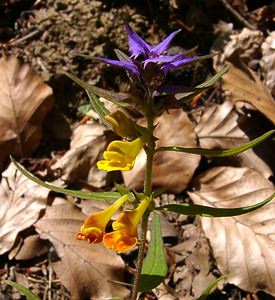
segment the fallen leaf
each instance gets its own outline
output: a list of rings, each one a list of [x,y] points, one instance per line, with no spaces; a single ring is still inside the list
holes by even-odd
[[[28,179],[15,168],[11,163],[7,170],[4,171],[2,175],[2,179],[0,187],[0,196],[1,200],[0,205],[0,255],[11,249],[19,232],[33,225],[37,220],[42,209],[45,209],[47,203],[47,199],[49,191],[46,189],[39,186]]]
[[[231,148],[239,146],[248,142],[249,138],[244,131],[241,130],[238,123],[239,116],[235,111],[233,106],[229,100],[220,105],[214,105],[205,110],[195,129],[199,139],[200,146],[203,148],[215,149],[213,148],[222,149]],[[252,148],[240,154],[227,158],[222,158],[223,166],[226,160],[235,166],[253,168],[259,171],[268,179],[273,173],[269,166],[260,158],[255,153]],[[261,150],[261,144],[256,148]]]
[[[52,262],[52,266],[64,286],[70,291],[72,299],[84,299],[125,298],[130,292],[122,285],[112,281],[123,281],[124,264],[121,258],[114,252],[105,248],[102,244],[98,244],[92,245],[86,242],[80,241],[75,238],[85,218],[84,214],[80,212],[78,208],[64,200],[54,203],[52,207],[47,207],[46,214],[34,225],[42,238],[50,240],[56,250],[60,260]]]
[[[247,291],[252,292],[256,292],[262,290],[270,294],[275,295],[275,237],[274,233],[275,219],[275,201],[259,209],[252,213],[240,216],[223,218],[201,218],[202,226],[206,236],[209,239],[217,265],[222,274],[226,275],[226,280],[230,283],[234,284]],[[256,171],[248,168],[218,167],[209,170],[202,174],[196,181],[198,189],[193,192],[188,193],[195,204],[224,208],[241,207],[251,205],[261,201],[271,195],[274,191],[273,184]]]
[[[178,193],[185,189],[190,181],[200,161],[200,156],[198,155],[184,153],[166,152],[163,151],[156,154],[154,158],[153,169],[153,186],[156,188],[163,188],[167,191]],[[157,142],[157,146],[171,146],[196,147],[196,136],[193,126],[186,113],[180,109],[175,109],[164,113],[155,120],[155,124],[158,124],[154,135],[159,139]],[[135,166],[131,171],[123,172],[123,178],[127,187],[138,190],[142,189],[143,185],[146,156],[143,150],[136,160]]]
[[[230,91],[232,95],[232,99],[236,105],[241,102],[242,107],[246,103],[250,104],[264,115],[275,125],[275,103],[273,97],[268,89],[261,81],[255,73],[243,63],[239,60],[238,65],[234,65],[229,63],[230,67],[229,71],[223,76],[223,89]]]
[[[22,239],[21,243],[16,247],[11,250],[8,257],[11,260],[15,258],[17,260],[28,260],[36,258],[42,255],[47,253],[49,251],[49,247],[45,240],[40,239],[39,235],[38,234],[34,234]]]
[[[8,58],[4,56],[0,60],[0,140],[1,144],[0,153],[0,169],[3,169],[5,162],[10,154],[19,155],[31,155],[37,147],[42,135],[42,129],[41,124],[53,105],[52,89],[41,80],[31,69],[28,65],[21,65],[17,59],[12,56]]]
[[[101,171],[96,167],[96,163],[100,158],[104,149],[106,148],[106,142],[103,134],[107,127],[96,123],[91,122],[79,126],[74,130],[70,150],[52,166],[52,170],[60,169],[62,174],[61,179],[69,183],[85,182],[86,183],[97,188],[105,186],[106,172]]]

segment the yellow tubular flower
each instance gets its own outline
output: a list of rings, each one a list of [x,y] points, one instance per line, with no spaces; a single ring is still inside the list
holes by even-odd
[[[127,251],[137,245],[138,239],[138,229],[137,231],[138,224],[142,216],[146,210],[150,202],[150,197],[145,197],[136,209],[132,211],[126,211],[120,214],[118,218],[112,225],[114,232],[106,233],[103,238],[103,242],[106,248],[112,249],[120,253]]]
[[[109,115],[105,116],[105,120],[112,126],[114,132],[118,135],[122,137],[128,137],[132,135],[133,133],[132,122],[123,112],[118,110],[113,113],[112,113]]]
[[[122,170],[126,171],[131,170],[134,166],[136,157],[143,147],[144,143],[140,137],[130,142],[126,141],[114,141],[109,144],[106,151],[105,150],[103,154],[104,160],[97,161],[97,167],[101,170],[109,171]]]
[[[79,240],[85,240],[92,244],[101,242],[103,238],[103,236],[105,232],[105,228],[112,217],[115,213],[128,199],[128,195],[124,195],[124,196],[115,201],[113,204],[102,211],[95,213],[88,217],[84,222],[84,223],[76,237]]]

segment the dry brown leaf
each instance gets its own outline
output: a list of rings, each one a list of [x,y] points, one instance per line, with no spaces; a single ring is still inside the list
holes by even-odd
[[[82,181],[94,187],[103,187],[105,184],[106,172],[101,171],[96,167],[96,163],[100,158],[101,153],[106,147],[106,142],[103,134],[107,127],[96,123],[87,123],[77,127],[74,132],[71,143],[71,148],[62,158],[58,160],[56,164],[51,167],[54,169],[60,169],[62,173],[62,180],[75,183]]]
[[[45,216],[38,221],[35,225],[38,232],[43,239],[49,239],[54,246],[59,256],[60,260],[52,263],[53,268],[66,288],[70,291],[72,299],[97,299],[112,298],[116,297],[122,299],[127,296],[129,291],[122,285],[111,281],[123,281],[122,274],[124,270],[124,264],[120,256],[116,255],[116,253],[103,247],[101,244],[92,245],[86,242],[76,240],[75,236],[79,231],[85,217],[75,206],[64,200],[53,204],[53,206],[47,208]]]
[[[153,167],[153,186],[163,188],[167,191],[175,192],[176,193],[181,192],[187,186],[193,175],[200,161],[200,156],[191,154],[170,152],[160,152],[155,155]],[[159,139],[157,142],[157,146],[171,146],[196,147],[196,136],[193,126],[186,113],[179,109],[163,113],[161,117],[159,117],[154,121],[158,125],[155,131],[155,136]],[[122,173],[125,183],[129,188],[139,190],[143,187],[144,173],[144,168],[146,160],[145,154],[143,151],[137,158],[135,166],[133,170]]]
[[[2,57],[0,60],[0,141],[1,145],[0,152],[0,169],[2,169],[6,160],[11,153],[21,155],[30,155],[38,146],[42,133],[41,124],[49,111],[53,105],[52,90],[48,85],[44,84],[41,80],[31,69],[28,65],[21,65],[16,57]]]
[[[40,239],[39,235],[38,234],[34,234],[22,239],[18,247],[14,247],[9,253],[9,258],[11,261],[14,257],[17,260],[28,260],[33,259],[47,253],[49,250],[49,245],[44,240]]]
[[[39,186],[28,179],[23,175],[12,164],[2,173],[2,181],[0,187],[0,196],[1,200],[0,205],[0,254],[2,254],[9,250],[14,244],[17,234],[21,231],[33,225],[37,220],[42,209],[46,207],[48,192],[48,190]]]
[[[235,103],[249,103],[256,109],[266,116],[269,120],[275,124],[275,103],[273,98],[270,92],[267,87],[263,84],[255,73],[241,62],[239,62],[238,66],[228,63],[230,67],[229,71],[223,76],[223,88],[230,91],[232,95],[232,98]]]
[[[202,225],[206,236],[209,240],[219,269],[225,275],[227,281],[238,286],[246,291],[255,292],[262,290],[270,294],[275,295],[275,239],[274,231],[275,225],[275,204],[274,201],[252,213],[240,216],[223,218],[201,218]],[[195,204],[224,208],[241,207],[251,205],[259,202],[271,195],[274,191],[273,185],[259,173],[254,170],[246,168],[219,167],[208,170],[197,179],[198,190],[188,193]]]
[[[249,138],[240,128],[238,122],[239,115],[235,111],[233,106],[228,100],[221,105],[214,105],[208,108],[204,113],[195,129],[195,130],[199,138],[200,147],[212,149],[214,148],[223,149],[236,147],[248,142]],[[268,179],[273,174],[270,168],[263,160],[258,157],[251,148],[243,153],[226,159],[222,157],[223,165],[225,160],[229,161],[236,166],[253,168],[259,171]]]

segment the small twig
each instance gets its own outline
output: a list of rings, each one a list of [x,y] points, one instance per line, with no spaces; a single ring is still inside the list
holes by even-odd
[[[228,9],[242,24],[247,27],[251,30],[256,30],[257,28],[256,26],[249,23],[239,12],[234,9],[230,3],[229,4],[227,0],[221,0],[226,9]]]
[[[10,41],[9,43],[8,41],[8,46],[13,46],[19,44],[24,41],[30,38],[31,38],[41,32],[39,31],[41,30],[33,30],[35,31],[31,32],[28,34],[18,39]]]
[[[52,299],[52,295],[51,290],[52,292],[51,288],[52,290],[52,278],[53,280],[52,276],[53,274],[51,266],[49,266],[49,272],[48,287],[48,300],[51,300]]]

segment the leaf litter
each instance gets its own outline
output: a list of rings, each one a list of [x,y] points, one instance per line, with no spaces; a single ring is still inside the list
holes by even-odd
[[[165,239],[169,239],[178,232],[178,240],[167,244],[168,261],[170,267],[169,274],[164,283],[153,292],[162,299],[193,299],[198,297],[200,293],[214,277],[219,275],[219,270],[228,274],[227,281],[247,291],[264,290],[270,294],[274,294],[266,269],[263,265],[264,258],[274,260],[274,254],[267,252],[266,258],[253,251],[261,246],[265,252],[274,244],[265,242],[273,236],[269,231],[273,221],[272,209],[268,208],[244,217],[247,236],[252,237],[248,242],[246,235],[235,235],[233,240],[230,231],[234,232],[242,221],[232,221],[232,218],[220,219],[202,219],[201,223],[206,239],[202,233],[199,219],[188,218],[174,214],[166,215],[169,222],[179,230],[167,232]],[[127,296],[128,290],[118,283],[111,283],[106,279],[125,281],[122,273],[125,267],[122,258],[100,247],[89,247],[73,239],[85,217],[75,205],[79,205],[85,213],[99,209],[90,202],[69,198],[57,201],[51,206],[42,201],[43,205],[34,207],[33,196],[25,193],[22,197],[15,184],[13,190],[7,189],[7,182],[11,183],[15,177],[14,169],[9,176],[4,172],[1,184],[4,200],[7,193],[19,195],[20,205],[12,205],[6,212],[11,216],[13,209],[17,221],[28,214],[32,216],[30,223],[9,225],[13,231],[1,245],[6,253],[18,260],[26,260],[33,257],[35,250],[42,246],[41,241],[48,241],[48,245],[54,254],[47,257],[49,274],[52,267],[63,284],[70,292],[73,299],[92,297]],[[190,198],[196,203],[207,203],[207,205],[217,205],[239,206],[240,203],[251,204],[261,200],[273,188],[268,179],[274,170],[251,150],[231,160],[222,160],[217,163],[223,167],[213,169],[209,169],[216,161],[207,160],[208,164],[198,156],[193,160],[190,155],[181,154],[169,165],[166,157],[159,156],[155,161],[156,176],[155,187],[163,187],[174,193],[184,192],[188,188]],[[207,108],[196,126],[189,121],[185,113],[171,111],[166,114],[163,127],[156,131],[161,146],[175,144],[183,146],[196,147],[197,143],[208,148],[220,148],[236,146],[248,140],[248,135],[242,130],[238,121],[240,117],[240,110],[236,111],[231,103],[225,101],[224,105],[214,104]],[[80,183],[89,188],[103,188],[106,182],[103,174],[98,174],[94,165],[105,146],[104,127],[98,124],[83,124],[76,129],[69,149],[52,169],[61,171],[61,177],[65,185]],[[227,80],[223,86],[232,92],[232,99],[236,104],[241,99],[260,111],[265,117],[274,122],[274,104],[265,86],[247,66],[245,70],[237,64],[237,71],[232,67]],[[8,138],[2,153],[4,162],[10,153],[30,156],[39,144],[41,136],[41,125],[45,115],[38,113],[38,122],[33,126],[31,113],[43,105],[43,98],[32,102],[35,108],[26,110],[19,100],[18,109],[22,107],[23,120],[17,131],[13,124],[8,124]],[[253,56],[256,60],[263,38],[260,34],[251,33],[250,38],[251,47],[247,47],[248,43],[243,33],[243,43],[238,43],[238,30],[234,30],[236,34],[231,44],[232,52],[228,57],[239,47],[244,49],[242,58]],[[255,258],[242,273],[235,274],[241,264],[245,263],[245,257],[239,255],[223,257],[220,253],[227,247],[233,252],[241,248],[244,244]],[[144,162],[141,158],[133,178],[124,177],[125,184],[138,189],[142,186],[140,176]],[[191,200],[184,193],[172,197],[172,201],[182,202]],[[263,69],[269,77],[268,88],[272,90],[272,71],[266,64]],[[18,136],[22,141],[22,145],[28,150],[19,154],[18,147]],[[25,232],[34,224],[39,236]],[[206,168],[206,172],[195,180],[198,185],[192,185],[193,174],[200,175]],[[270,51],[263,50],[267,56],[272,54],[272,42],[265,47]],[[264,220],[263,224],[252,224],[254,219]],[[9,223],[4,221],[0,226],[0,230],[5,229]],[[45,94],[52,94],[49,88],[43,87]],[[17,278],[23,282],[29,282],[24,276],[20,279],[17,273]],[[27,186],[31,183],[25,179],[19,179]],[[32,128],[38,131],[31,140]],[[237,266],[233,271],[227,261]],[[171,121],[174,114],[177,120],[176,124]],[[84,157],[86,148],[89,153],[88,158]],[[178,1],[174,1],[174,9],[177,9]],[[240,86],[238,81],[240,77],[244,84]],[[22,212],[16,210],[23,204]],[[249,197],[244,193],[250,188]],[[46,110],[50,110],[52,104],[48,104]],[[167,169],[178,171],[166,173]],[[251,279],[254,269],[256,276]],[[257,241],[254,236],[262,236]],[[206,238],[210,239],[210,249]],[[216,260],[211,257],[212,250]],[[235,166],[238,161],[238,168],[229,167]],[[46,189],[45,198],[49,197]],[[46,214],[41,213],[46,207]],[[217,231],[212,232],[212,225]],[[24,234],[17,235],[24,229]],[[96,54],[102,50],[95,49]],[[257,97],[261,97],[260,105]],[[248,67],[255,69],[253,64]],[[16,118],[21,114],[17,111]],[[93,131],[92,126],[99,130]],[[239,77],[236,81],[236,71]],[[120,176],[114,179],[120,181]],[[212,101],[219,102],[217,98]],[[249,86],[248,90],[243,85]],[[36,187],[29,190],[35,191]]]

